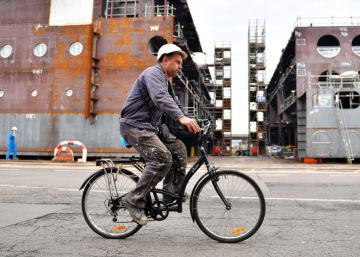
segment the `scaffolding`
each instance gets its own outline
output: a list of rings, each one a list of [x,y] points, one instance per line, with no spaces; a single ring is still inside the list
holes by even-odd
[[[266,90],[265,79],[265,20],[255,19],[257,20],[250,20],[248,30],[248,81],[249,87],[248,91],[249,101],[249,136],[248,141],[250,153],[254,155],[261,155],[266,153],[266,127],[265,125],[266,119],[265,115],[267,110],[267,104],[265,90]]]
[[[231,142],[232,138],[231,125],[231,85],[232,81],[231,66],[231,42],[215,42],[214,57],[214,81],[212,89],[211,89],[213,96],[214,107],[212,109],[212,115],[215,120],[214,136],[215,144],[219,146],[221,150],[221,154],[226,155],[231,155]]]

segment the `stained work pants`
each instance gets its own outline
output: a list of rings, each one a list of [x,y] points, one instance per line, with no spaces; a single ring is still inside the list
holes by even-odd
[[[140,129],[124,123],[120,123],[120,130],[121,134],[126,140],[130,144],[139,152],[140,156],[144,159],[146,164],[142,175],[138,181],[134,190],[129,192],[126,197],[130,203],[139,208],[145,208],[145,196],[165,177],[163,184],[163,189],[173,193],[178,194],[185,175],[187,160],[186,147],[181,141],[176,139],[172,142],[168,143],[163,143],[159,138],[154,131]],[[173,157],[175,158],[174,163],[173,162]]]

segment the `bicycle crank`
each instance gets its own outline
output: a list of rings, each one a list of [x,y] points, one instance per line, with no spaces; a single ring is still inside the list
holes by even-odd
[[[161,221],[166,219],[169,213],[169,212],[168,208],[164,202],[158,201],[159,202],[154,202],[151,207],[150,212],[149,210],[150,215],[154,220]]]

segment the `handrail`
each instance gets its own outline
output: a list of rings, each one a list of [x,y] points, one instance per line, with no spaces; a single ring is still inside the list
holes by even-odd
[[[176,9],[173,4],[169,5],[170,4],[162,5],[150,5],[146,3],[142,6],[136,1],[129,2],[122,0],[106,0],[106,8],[103,15],[107,18],[128,17],[142,17],[165,16],[175,16],[175,11]]]
[[[298,16],[295,23],[295,27],[302,27],[323,26],[359,26],[360,24],[360,17],[355,17],[349,16],[351,17],[306,17],[302,18]]]

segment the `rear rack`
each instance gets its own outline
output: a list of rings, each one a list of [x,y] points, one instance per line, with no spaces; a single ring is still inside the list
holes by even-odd
[[[110,163],[117,164],[134,164],[140,162],[144,162],[142,158],[140,157],[134,156],[130,156],[132,157],[122,157],[114,158],[108,159],[110,158],[104,159],[97,159],[96,162],[96,166],[101,166],[105,164],[105,165]]]

